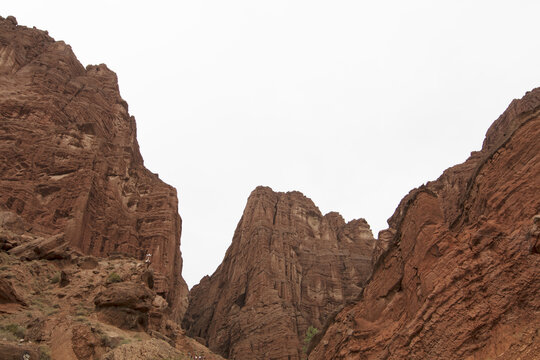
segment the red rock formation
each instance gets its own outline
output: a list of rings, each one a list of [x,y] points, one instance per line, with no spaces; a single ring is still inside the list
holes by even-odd
[[[323,216],[313,202],[298,192],[276,193],[265,187],[258,187],[251,194],[230,246],[222,263],[211,277],[206,277],[190,291],[190,303],[183,325],[191,336],[204,338],[212,350],[232,359],[300,359],[302,342],[306,330],[310,325],[320,328],[331,314],[348,301],[357,297],[371,271],[372,254],[375,241],[368,225],[363,219],[350,221],[347,225],[339,214],[333,213]]]
[[[45,32],[16,25],[14,18],[0,19],[0,210],[18,215],[33,235],[63,240],[68,247],[96,256],[106,256],[116,253],[122,253],[142,259],[148,251],[152,254],[152,266],[155,272],[155,290],[167,299],[171,307],[174,319],[181,320],[187,304],[187,287],[181,276],[182,261],[179,249],[180,242],[181,220],[178,215],[176,190],[162,181],[144,167],[136,137],[135,119],[129,115],[127,103],[120,97],[116,75],[104,65],[83,67],[76,58],[70,47],[61,41],[56,42]],[[11,232],[2,239],[2,248],[9,249],[24,241],[24,229],[16,233]]]
[[[372,278],[358,303],[346,307],[336,318],[310,355],[310,359],[538,359],[540,352],[540,290],[538,242],[538,225],[534,224],[540,209],[540,89],[536,89],[510,105],[509,109],[489,128],[481,151],[472,153],[466,162],[446,170],[439,179],[412,191],[403,199],[395,213],[389,220],[390,230],[384,233],[392,242],[377,264]]]

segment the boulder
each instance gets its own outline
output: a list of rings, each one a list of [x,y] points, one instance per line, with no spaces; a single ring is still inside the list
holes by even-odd
[[[111,324],[121,328],[133,330],[148,330],[148,313],[151,309],[155,293],[142,284],[133,282],[123,282],[121,283],[113,283],[95,296],[94,303],[101,319]]]
[[[25,306],[27,305],[25,300],[24,300],[22,295],[18,293],[16,289],[13,286],[11,280],[5,277],[0,277],[0,304],[17,304]]]
[[[151,308],[155,293],[142,284],[133,282],[121,282],[108,285],[105,289],[97,294],[94,300],[94,303],[97,309],[100,309],[110,307],[124,307],[143,312],[148,312]]]

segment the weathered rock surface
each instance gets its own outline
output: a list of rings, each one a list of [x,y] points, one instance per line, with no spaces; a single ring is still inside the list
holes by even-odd
[[[148,312],[152,306],[153,299],[156,295],[142,283],[130,282],[111,283],[95,297],[94,302],[97,308],[120,306],[125,307],[144,312]]]
[[[375,242],[368,224],[362,219],[346,223],[338,213],[331,213],[323,216],[313,202],[298,192],[277,193],[266,187],[258,187],[251,194],[230,246],[222,263],[211,277],[206,277],[190,291],[190,304],[183,323],[189,335],[206,340],[210,349],[230,359],[300,359],[302,340],[309,325],[320,328],[331,314],[346,303],[357,297],[371,272],[372,258]]]
[[[0,277],[0,312],[2,312],[2,304],[15,304],[26,305],[26,303],[23,299],[14,288],[10,280],[4,277]]]
[[[130,329],[148,329],[148,313],[152,307],[152,304],[156,294],[148,288],[145,284],[137,282],[122,282],[110,284],[95,297],[94,302],[97,310],[100,311],[101,318],[105,321],[121,328]]]
[[[188,352],[182,352],[172,347],[167,343],[161,340],[155,339],[127,344],[119,347],[108,353],[103,358],[103,360],[136,360],[159,359],[193,359],[216,360],[223,360],[223,358],[207,351],[201,350],[205,347],[199,347],[202,349],[194,349]]]
[[[128,344],[115,349],[108,353],[102,358],[105,360],[135,360],[158,359],[180,359],[184,358],[183,354],[172,347],[167,343],[162,340],[154,339],[149,340],[138,343]]]
[[[6,342],[0,340],[0,358],[4,360],[16,360],[25,359],[25,355],[28,356],[28,359],[40,359],[40,354],[37,346],[29,344],[18,345]]]
[[[101,360],[109,356],[123,356],[127,359],[132,348],[133,357],[142,356],[149,358],[189,358],[189,354],[204,355],[206,359],[222,359],[196,341],[186,336],[178,324],[170,319],[170,309],[166,301],[150,289],[144,281],[142,275],[148,272],[143,262],[127,257],[115,259],[84,256],[67,261],[47,260],[22,260],[17,256],[0,251],[0,279],[7,279],[10,293],[23,294],[25,304],[18,303],[16,298],[11,296],[0,298],[0,360],[16,354],[20,360],[24,350],[32,351],[31,359]],[[61,282],[62,272],[70,280],[64,287]],[[151,344],[159,344],[159,348],[151,350]],[[0,293],[7,288],[0,285]],[[119,282],[111,283],[111,278]],[[42,355],[35,356],[36,351]]]
[[[472,153],[466,162],[446,170],[440,178],[410,192],[403,200],[389,221],[390,229],[383,234],[390,243],[377,263],[372,279],[364,290],[362,299],[354,305],[347,306],[335,319],[310,355],[310,359],[538,359],[540,352],[540,257],[538,253],[538,215],[540,207],[540,88],[511,103],[509,109],[489,128],[481,151]]]
[[[172,317],[180,321],[187,306],[187,287],[181,276],[182,261],[179,249],[180,242],[181,220],[178,215],[176,190],[162,181],[144,167],[136,137],[135,119],[129,115],[127,103],[120,97],[116,75],[104,65],[82,67],[70,47],[61,41],[55,41],[45,32],[16,25],[14,18],[0,19],[0,223],[5,224],[0,231],[0,248],[35,259],[69,258],[69,252],[74,250],[100,257],[121,253],[140,259],[149,251],[152,255],[152,267],[154,271],[154,290],[169,302]]]

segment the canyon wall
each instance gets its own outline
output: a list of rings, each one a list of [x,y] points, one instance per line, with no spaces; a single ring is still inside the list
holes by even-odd
[[[313,326],[320,329],[332,313],[358,296],[371,272],[375,242],[368,224],[362,219],[346,223],[338,213],[330,213],[323,216],[313,202],[298,192],[278,193],[266,187],[258,187],[250,195],[242,217],[235,231],[232,242],[222,263],[212,276],[203,278],[190,292],[190,304],[183,323],[189,335],[201,338],[207,343],[210,349],[230,359],[300,359],[302,355],[302,340],[308,327]]]
[[[537,359],[540,352],[540,280],[538,270],[540,266],[540,158],[540,89],[535,89],[519,100],[515,100],[488,131],[481,151],[472,153],[467,161],[445,171],[440,178],[410,192],[402,201],[389,221],[390,229],[383,233],[390,242],[377,263],[371,280],[364,290],[360,301],[345,307],[314,342],[315,346],[308,359]]]
[[[142,260],[148,252],[152,254],[152,267],[155,273],[155,291],[167,299],[174,319],[180,321],[187,306],[187,287],[181,276],[182,262],[180,250],[181,220],[177,211],[177,192],[144,167],[136,137],[135,118],[129,115],[127,103],[120,96],[116,75],[104,65],[82,67],[68,45],[61,41],[54,41],[46,32],[17,25],[13,16],[0,21],[0,220],[19,219],[20,225],[17,231],[2,231],[2,247],[6,250],[31,242],[37,236],[44,239],[54,239],[54,243],[87,254],[104,257],[122,253]]]

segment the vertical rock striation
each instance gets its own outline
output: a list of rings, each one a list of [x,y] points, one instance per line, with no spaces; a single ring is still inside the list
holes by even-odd
[[[211,349],[230,359],[299,359],[301,355],[301,340],[309,326],[321,328],[330,315],[345,304],[358,296],[371,271],[375,241],[366,220],[354,220],[346,224],[340,214],[332,213],[323,216],[313,202],[298,192],[277,193],[266,187],[258,187],[250,195],[242,217],[237,227],[231,244],[222,263],[211,277],[206,277],[190,291],[190,303],[183,324],[191,336],[203,338]]]
[[[390,243],[378,261],[371,280],[364,290],[362,299],[340,312],[310,355],[310,359],[537,359],[540,352],[539,330],[540,326],[540,257],[538,253],[540,197],[540,89],[535,89],[519,100],[515,100],[488,131],[481,151],[472,153],[467,161],[445,171],[439,179],[412,191],[404,198],[389,221],[390,229],[382,233]]]
[[[0,210],[22,218],[27,230],[44,237],[57,236],[68,246],[84,253],[100,256],[122,253],[142,259],[148,251],[152,254],[156,281],[155,290],[168,300],[174,317],[179,322],[187,306],[187,287],[181,276],[182,260],[179,249],[181,228],[181,220],[177,212],[177,192],[144,167],[136,137],[135,118],[129,115],[127,103],[120,97],[116,74],[103,65],[82,67],[70,47],[61,41],[55,41],[45,32],[16,25],[14,18],[0,19]],[[16,238],[3,241],[11,247],[18,245]]]

